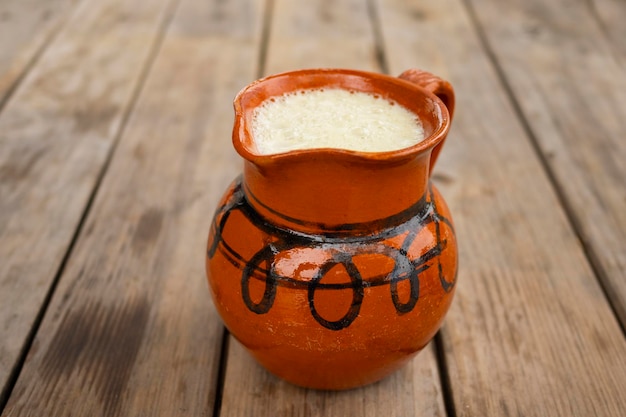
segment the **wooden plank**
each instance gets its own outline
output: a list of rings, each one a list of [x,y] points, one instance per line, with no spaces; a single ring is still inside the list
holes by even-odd
[[[231,338],[223,391],[221,417],[256,417],[282,415],[311,417],[316,416],[444,416],[445,412],[439,374],[433,346],[429,346],[404,368],[382,381],[366,387],[344,392],[327,392],[304,389],[293,386],[271,375],[254,362],[238,343]],[[306,67],[344,67],[380,71],[377,63],[373,26],[369,19],[367,2],[356,0],[340,2],[296,2],[276,0],[274,7],[266,64],[268,74]]]
[[[77,0],[52,0],[44,2],[37,0],[5,0],[0,3],[0,109],[5,101],[7,95],[19,79],[58,31],[70,13],[73,6]]]
[[[317,68],[330,67],[359,69],[372,71],[379,69],[377,58],[372,24],[369,19],[367,0],[350,0],[335,2],[330,0],[299,2],[287,0],[274,0],[274,14],[270,31],[268,56],[264,70],[265,74],[271,74],[303,68]]]
[[[182,1],[179,7],[97,195],[83,229],[3,416],[56,415],[111,416],[212,416],[223,329],[211,303],[204,272],[204,254],[211,217],[219,197],[241,167],[229,141],[232,129],[232,99],[239,88],[254,79],[261,31],[262,1],[222,1]]]
[[[476,4],[477,16],[509,84],[563,195],[580,235],[597,269],[624,329],[626,329],[626,166],[626,142],[623,137],[626,130],[626,60],[618,63],[613,48],[585,2],[569,0],[566,7],[552,2],[520,1],[515,10],[482,2]],[[614,4],[626,16],[626,3]],[[626,38],[621,38],[622,45],[626,44]]]
[[[456,88],[458,101],[454,125],[435,174],[454,215],[460,247],[460,268],[457,294],[442,333],[455,411],[457,416],[626,416],[626,401],[622,387],[626,386],[626,343],[615,318],[530,142],[494,70],[460,1],[448,0],[416,4],[397,0],[379,0],[386,52],[392,72],[397,73],[409,66],[425,67],[449,79]],[[508,26],[510,21],[500,12],[501,27]]]
[[[157,34],[167,0],[158,0],[136,3],[119,0],[83,2],[54,43],[47,49],[37,65],[28,75],[0,115],[0,243],[0,384],[0,404],[8,388],[7,383],[17,363],[51,285],[55,278],[120,126]]]
[[[626,25],[623,24],[626,20],[626,6],[622,0],[588,0],[586,3],[591,19],[596,21],[600,31],[604,37],[608,40],[616,52],[616,59],[622,63],[622,68],[626,63]],[[585,5],[582,5],[583,10]]]
[[[401,369],[389,377],[370,386],[344,391],[333,392],[309,390],[292,385],[268,373],[252,358],[238,342],[231,338],[228,360],[227,376],[221,416],[237,417],[270,416],[315,416],[336,417],[349,416],[370,417],[389,416],[393,417],[416,416],[445,416],[436,362],[434,345],[430,345],[415,358],[410,365]],[[236,375],[236,381],[230,378]]]

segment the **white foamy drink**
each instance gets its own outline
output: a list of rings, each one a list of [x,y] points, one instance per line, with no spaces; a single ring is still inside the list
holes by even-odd
[[[380,152],[402,149],[413,145],[423,140],[425,131],[416,115],[397,103],[372,94],[335,88],[325,88],[299,91],[268,99],[254,110],[252,122],[252,132],[256,149],[259,154],[275,154],[299,149],[332,148],[369,152]]]

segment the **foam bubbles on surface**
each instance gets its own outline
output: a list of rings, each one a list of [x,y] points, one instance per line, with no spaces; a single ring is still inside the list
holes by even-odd
[[[259,154],[276,154],[298,149],[333,148],[369,152],[379,152],[403,149],[424,140],[424,131],[416,115],[397,103],[368,93],[331,88],[299,91],[272,98],[264,102],[254,110],[252,128],[256,149]]]

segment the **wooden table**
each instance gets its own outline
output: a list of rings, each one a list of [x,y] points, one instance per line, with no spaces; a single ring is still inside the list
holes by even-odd
[[[6,416],[626,416],[626,25],[626,3],[622,0],[439,0],[434,2],[399,0],[293,1],[285,0],[1,0],[0,7],[0,411]],[[345,67],[397,74],[411,67],[425,68],[453,82],[458,102],[453,129],[433,177],[455,215],[461,264],[456,298],[439,335],[411,364],[378,384],[346,392],[317,392],[294,387],[264,372],[225,331],[212,305],[204,275],[205,238],[218,197],[242,167],[231,145],[232,98],[239,89],[259,76],[304,67]]]

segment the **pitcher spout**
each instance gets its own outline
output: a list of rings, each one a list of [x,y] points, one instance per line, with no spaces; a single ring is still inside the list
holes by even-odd
[[[434,94],[426,93],[414,83],[395,77],[349,70],[304,70],[272,76],[257,81],[240,92],[234,100],[235,120],[233,135],[234,147],[244,159],[243,191],[251,206],[265,218],[278,226],[307,232],[340,233],[370,222],[396,218],[407,209],[416,205],[425,195],[430,172],[432,151],[446,138],[449,127],[449,114],[445,105]],[[259,153],[252,127],[254,110],[267,100],[296,91],[321,88],[336,88],[373,94],[397,102],[418,116],[424,130],[424,140],[412,146],[391,151],[368,152],[331,148],[301,149],[271,154]]]

